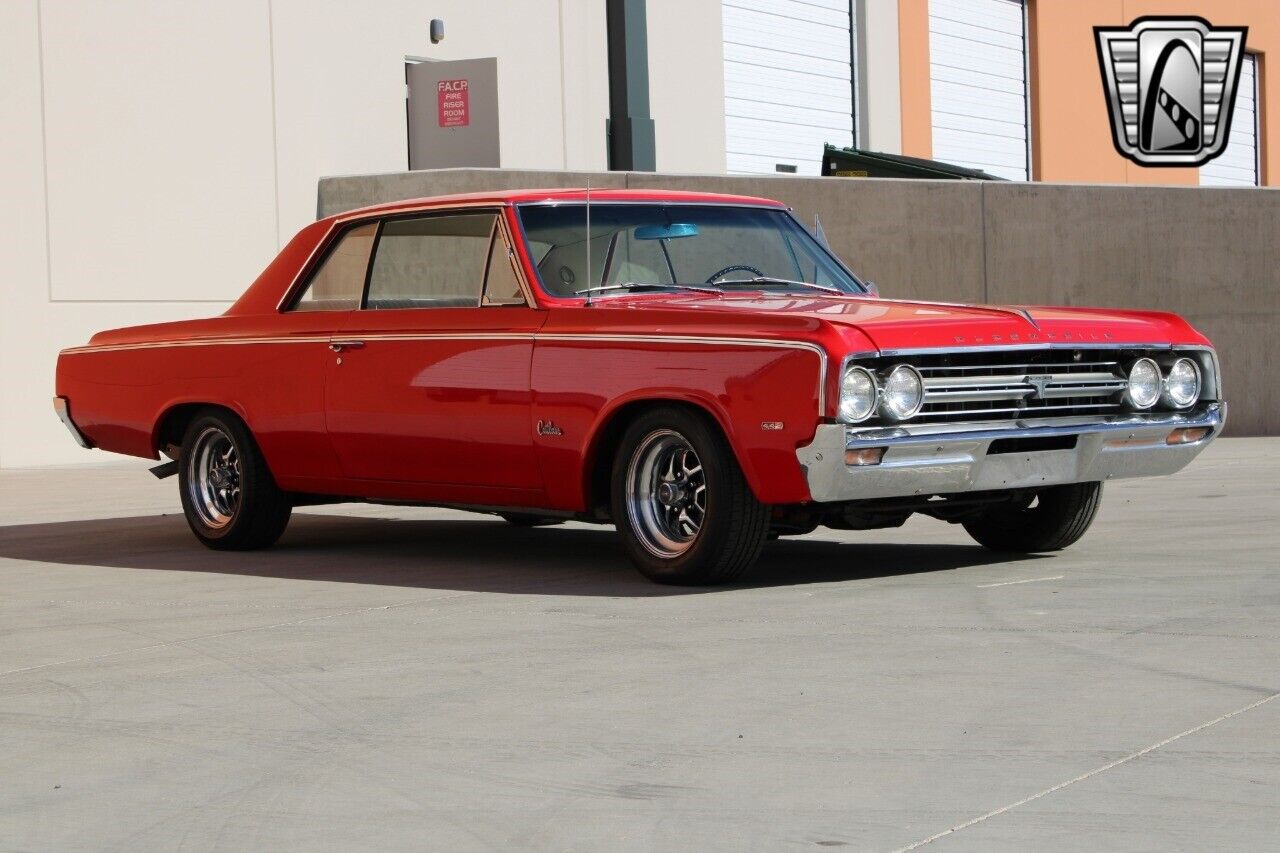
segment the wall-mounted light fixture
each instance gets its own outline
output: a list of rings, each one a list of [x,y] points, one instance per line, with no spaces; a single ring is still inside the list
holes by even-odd
[[[429,26],[430,38],[432,44],[438,44],[445,38],[444,29],[444,23],[442,19],[432,19]]]

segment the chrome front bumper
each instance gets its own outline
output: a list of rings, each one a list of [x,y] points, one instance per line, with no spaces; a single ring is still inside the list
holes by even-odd
[[[813,443],[796,450],[814,501],[824,502],[1023,488],[1169,474],[1184,468],[1221,431],[1226,415],[1226,403],[1213,403],[1184,414],[1154,414],[1027,421],[910,425],[883,428],[829,423],[818,427]],[[1000,439],[1077,438],[1071,449],[1023,450],[990,454],[991,444]],[[880,464],[858,466],[845,464],[845,451],[886,447]],[[1173,429],[1208,428],[1208,435],[1192,443],[1170,445],[1166,442]]]

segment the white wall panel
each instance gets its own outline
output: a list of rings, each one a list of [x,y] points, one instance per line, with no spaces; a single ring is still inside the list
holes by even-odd
[[[820,174],[823,144],[853,145],[853,105],[852,22],[848,0],[723,0],[726,160],[730,173],[774,173],[779,165],[794,166],[798,174]]]
[[[1221,155],[1199,169],[1200,184],[1206,186],[1258,186],[1257,94],[1258,90],[1256,58],[1252,55],[1246,54],[1240,73],[1227,146]]]
[[[929,0],[929,37],[933,156],[936,160],[979,169],[1000,177],[1023,181],[1029,178],[1029,144],[1027,118],[1026,54],[1022,0]]]
[[[41,19],[52,290],[53,299],[222,299],[235,297],[275,253],[275,183],[270,48],[265,4],[257,0],[232,0],[198,5],[130,0],[107,3],[42,3]],[[168,293],[156,293],[160,281]]]

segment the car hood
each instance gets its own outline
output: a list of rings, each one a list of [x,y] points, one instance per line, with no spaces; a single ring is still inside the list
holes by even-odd
[[[807,318],[859,330],[880,351],[966,346],[1002,346],[1044,343],[1067,344],[1201,344],[1205,340],[1182,319],[1170,313],[1108,309],[1034,306],[988,306],[864,297],[797,297],[793,295],[745,294],[720,297],[685,294],[655,294],[651,297],[627,297],[609,302],[628,303],[632,309],[662,301],[665,308],[683,307],[708,312],[767,312]]]

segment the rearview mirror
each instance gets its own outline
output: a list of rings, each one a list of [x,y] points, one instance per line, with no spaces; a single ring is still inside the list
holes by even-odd
[[[654,240],[671,239],[695,236],[699,233],[698,226],[692,223],[674,223],[666,225],[654,225],[638,226],[634,231],[634,238],[640,240]]]

